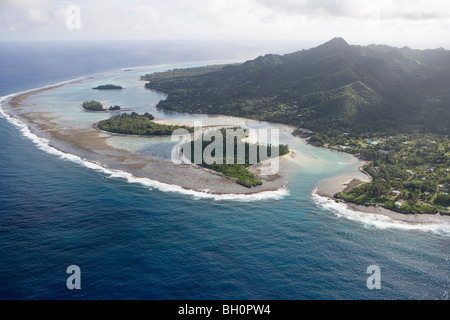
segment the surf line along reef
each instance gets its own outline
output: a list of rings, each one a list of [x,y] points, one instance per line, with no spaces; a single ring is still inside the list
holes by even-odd
[[[118,134],[152,136],[160,136],[171,135],[176,140],[181,138],[182,142],[178,147],[178,151],[173,160],[177,159],[178,163],[193,164],[222,174],[235,180],[239,184],[249,188],[262,185],[262,181],[257,178],[254,174],[247,169],[252,165],[265,161],[274,161],[279,157],[290,153],[288,145],[280,144],[276,145],[244,142],[243,140],[248,139],[252,130],[238,127],[228,128],[216,128],[204,130],[201,126],[197,127],[184,126],[161,124],[154,122],[154,116],[147,113],[142,116],[134,112],[130,114],[124,113],[96,123],[98,129],[105,131]],[[277,170],[273,169],[270,173],[275,174]]]

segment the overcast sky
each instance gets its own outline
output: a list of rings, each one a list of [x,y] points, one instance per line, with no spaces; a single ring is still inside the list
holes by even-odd
[[[450,50],[450,1],[424,0],[281,0],[128,0],[0,0],[0,40],[93,40],[106,39],[110,40],[131,39],[231,39],[301,41],[319,44],[337,36],[345,38],[349,43],[362,45],[374,43],[401,46],[407,45],[413,48],[432,48],[443,47]]]

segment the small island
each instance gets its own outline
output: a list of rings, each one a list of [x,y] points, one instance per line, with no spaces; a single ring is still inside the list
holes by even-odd
[[[98,90],[120,90],[124,88],[118,85],[110,84],[106,84],[104,85],[100,85],[91,89]]]
[[[109,111],[120,111],[121,109],[121,107],[117,105],[113,106],[110,106],[108,110]]]
[[[205,150],[216,141],[211,142],[209,138],[204,137],[204,134],[197,139],[202,139],[202,149],[203,159],[200,166],[223,174],[228,177],[235,179],[237,183],[248,188],[254,187],[262,185],[262,183],[248,168],[255,163],[251,163],[250,158],[250,150],[256,146],[246,142],[243,143],[244,148],[244,159],[238,159],[238,143],[237,139],[234,139],[234,159],[233,163],[227,163],[226,158],[227,130],[223,128],[221,129],[216,129],[221,132],[217,135],[223,137],[222,144],[223,148],[222,152],[223,158],[218,161],[222,162],[217,164],[215,160],[212,164],[207,164],[207,156],[209,156]],[[281,144],[277,146],[269,145],[267,147],[268,159],[274,159],[274,154],[281,156],[291,153],[290,152],[289,146]],[[262,161],[259,147],[252,150],[257,150],[256,159],[256,163],[261,163]],[[192,141],[190,150],[194,150],[195,146],[195,141]],[[191,162],[194,162],[194,154],[191,152]],[[244,130],[246,137],[250,134],[248,130]],[[232,128],[233,132],[242,128]],[[215,157],[216,150],[210,155]]]
[[[131,109],[122,109],[121,107],[117,105],[111,106],[108,108],[103,104],[100,102],[92,100],[93,101],[87,101],[83,102],[82,107],[85,111],[97,112],[114,111],[122,111],[120,110],[126,111],[124,110],[128,111]]]
[[[133,111],[131,114],[124,113],[119,115],[115,115],[109,119],[100,121],[97,125],[99,129],[113,133],[133,135],[159,136],[170,135],[177,129],[185,129],[192,133],[195,129],[193,127],[172,125],[166,125],[153,122],[154,116],[148,113],[141,115]]]
[[[87,101],[83,102],[82,106],[85,110],[90,111],[98,112],[101,111],[106,111],[106,109],[102,103],[97,101],[91,100],[93,101]]]

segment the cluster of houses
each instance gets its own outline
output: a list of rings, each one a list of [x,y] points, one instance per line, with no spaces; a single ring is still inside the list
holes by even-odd
[[[367,140],[366,142],[365,140],[365,143],[373,146],[377,146],[379,143],[379,142],[371,140]]]
[[[365,145],[361,146],[364,148],[367,148],[368,145],[373,146],[378,146],[381,142],[385,142],[387,140],[385,139],[374,139],[370,140],[366,140],[365,142]],[[379,150],[379,152],[383,154],[387,154],[389,152],[386,150]],[[392,138],[391,136],[390,138]]]
[[[379,145],[380,143],[380,142],[373,140],[367,140],[366,142],[365,140],[365,145],[362,146],[363,148],[367,148],[368,145],[375,146]],[[342,150],[348,150],[352,148],[348,146],[342,146],[342,145],[338,147]],[[387,154],[389,152],[386,150],[379,150],[379,152],[383,154]],[[384,139],[383,139],[378,140],[383,142],[386,140]],[[344,133],[344,135],[348,135],[348,133]]]
[[[449,196],[449,189],[446,187],[442,185],[439,185],[439,190],[443,196]],[[397,197],[398,196],[401,194],[401,191],[397,190],[393,189],[395,190],[391,190],[391,194]],[[430,192],[426,191],[423,194],[427,196],[431,194]]]

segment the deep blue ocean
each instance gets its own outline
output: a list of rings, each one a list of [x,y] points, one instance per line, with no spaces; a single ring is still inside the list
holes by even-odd
[[[289,195],[277,200],[241,201],[218,201],[156,190],[109,176],[45,152],[39,148],[4,117],[0,118],[0,299],[258,299],[281,300],[324,299],[448,299],[450,287],[450,237],[448,233],[431,228],[387,227],[347,218],[331,205],[321,205],[310,193],[320,173],[299,171],[289,187]],[[237,60],[255,57],[266,49],[261,47],[172,43],[3,43],[0,47],[0,96],[6,95],[88,75],[127,67],[221,60]],[[75,264],[81,268],[81,290],[68,290],[66,268]],[[367,286],[367,268],[372,265],[380,266],[381,289],[370,290]]]

